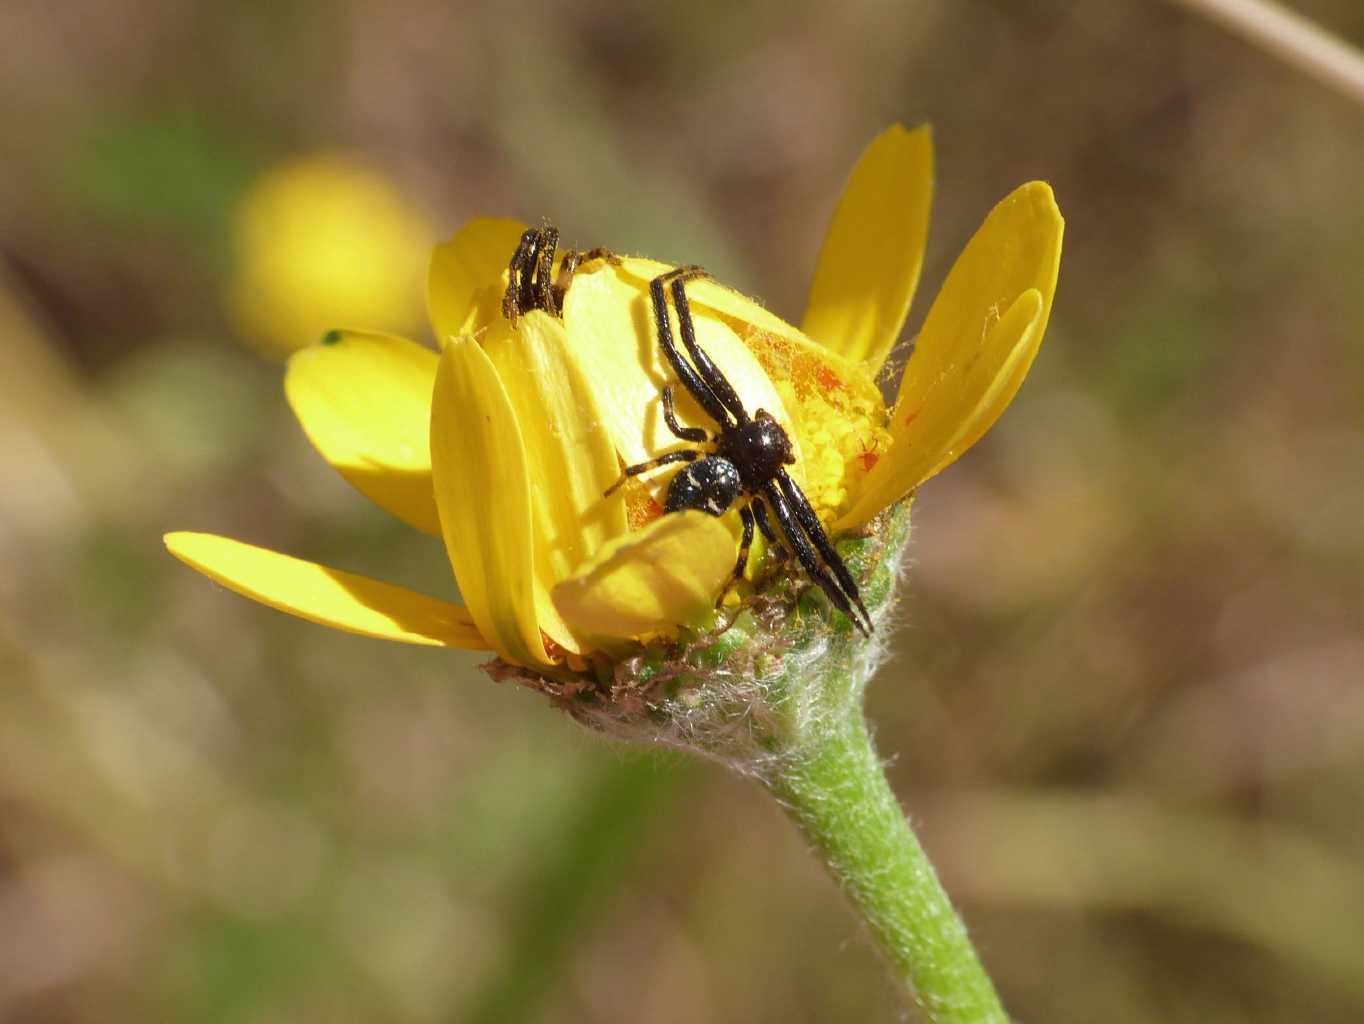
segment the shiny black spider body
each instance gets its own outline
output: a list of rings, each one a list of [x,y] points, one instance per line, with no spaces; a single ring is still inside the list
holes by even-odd
[[[701,458],[685,467],[675,475],[669,485],[663,511],[667,513],[690,509],[698,509],[717,516],[723,514],[743,492],[742,478],[735,464],[730,459],[717,455]]]
[[[664,513],[695,509],[718,517],[742,499],[748,499],[739,509],[743,533],[730,585],[744,574],[756,525],[775,552],[789,546],[809,576],[862,633],[869,635],[874,629],[854,579],[830,541],[810,503],[784,467],[796,461],[792,444],[783,427],[763,408],[750,416],[730,382],[698,344],[685,283],[706,274],[698,267],[680,267],[650,281],[650,293],[658,345],[680,383],[719,427],[718,433],[680,425],[675,416],[673,383],[664,386],[661,395],[665,424],[678,439],[711,448],[678,449],[624,469],[621,477],[605,494],[611,494],[630,478],[675,463],[688,464],[668,484]],[[559,316],[567,280],[579,263],[591,258],[611,258],[605,250],[567,254],[557,280],[551,274],[558,231],[548,227],[526,231],[510,264],[511,277],[502,309],[509,319],[536,307]],[[674,340],[667,298],[671,297],[686,357]],[[780,529],[780,539],[769,517],[769,510]]]

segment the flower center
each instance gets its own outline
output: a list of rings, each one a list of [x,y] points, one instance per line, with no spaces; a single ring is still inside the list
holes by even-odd
[[[851,363],[839,368],[781,337],[749,326],[741,334],[770,377],[792,419],[800,448],[804,474],[804,491],[822,521],[829,523],[841,516],[859,489],[861,480],[890,445],[891,435],[885,425],[886,409],[874,381]]]

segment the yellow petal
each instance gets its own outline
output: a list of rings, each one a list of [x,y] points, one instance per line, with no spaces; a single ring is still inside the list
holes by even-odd
[[[895,439],[885,458],[879,461],[868,476],[867,487],[846,519],[861,522],[926,480],[951,463],[987,430],[1002,408],[1001,397],[1016,391],[1042,340],[1040,319],[1042,308],[1041,294],[1034,289],[1024,293],[990,331],[990,336],[973,363],[962,368],[957,379],[952,382],[952,416],[926,414],[914,420],[910,432]],[[925,428],[918,430],[918,419],[928,417]]]
[[[734,535],[725,521],[693,510],[663,516],[642,529],[607,544],[576,576],[557,585],[552,595],[564,618],[583,633],[612,638],[625,638],[664,630],[694,620],[711,609],[715,599],[733,569],[736,552]]]
[[[932,192],[933,152],[931,131],[926,125],[909,132],[897,123],[885,131],[868,146],[855,167],[831,221],[810,290],[802,331],[847,358],[867,363],[875,373],[898,338],[918,282],[928,230]]]
[[[569,352],[564,323],[538,310],[521,317],[515,330],[502,319],[479,338],[498,373],[516,417],[525,448],[530,486],[537,575],[548,589],[573,573],[592,552],[628,530],[624,500],[620,493],[607,499],[602,495],[617,480],[620,470],[615,448],[603,424],[591,385]],[[577,647],[544,621],[541,627],[570,651]]]
[[[512,219],[478,218],[470,221],[449,241],[434,248],[428,270],[427,295],[428,312],[439,344],[443,347],[451,337],[469,334],[500,319],[506,270],[527,225]]]
[[[505,660],[529,666],[549,663],[539,631],[530,494],[525,448],[509,398],[495,368],[482,348],[469,337],[452,337],[441,356],[435,384],[431,424],[431,444],[434,489],[447,550],[465,604],[477,627]]]
[[[891,423],[892,443],[889,451],[873,467],[851,511],[836,525],[852,529],[954,461],[989,429],[1015,395],[1042,341],[1056,285],[1063,230],[1062,219],[1049,186],[1036,181],[1018,189],[995,208],[959,258],[929,314],[903,379]]]
[[[474,650],[490,650],[465,608],[380,581],[333,569],[220,536],[188,532],[166,534],[165,545],[174,556],[222,585],[252,599],[313,622],[361,635],[422,645],[445,646]]]
[[[646,278],[607,264],[598,270],[577,274],[566,296],[564,319],[573,353],[595,390],[603,421],[619,452],[628,464],[642,462],[680,444],[668,429],[662,416],[661,391],[669,382],[676,385],[678,417],[681,422],[714,431],[719,428],[690,397],[664,359],[656,335]],[[787,428],[799,447],[785,405],[759,361],[725,322],[692,308],[698,344],[727,377],[751,414],[763,407]],[[631,258],[626,263],[666,272],[669,266]],[[722,290],[705,280],[687,283],[687,296],[706,285]],[[680,349],[682,345],[675,314],[670,303],[674,336]]]
[[[803,344],[810,343],[799,330],[769,311],[757,301],[734,290],[709,277],[701,277],[688,282],[687,294],[694,307],[720,314],[724,317]],[[645,286],[655,277],[674,269],[671,265],[640,257],[619,257],[615,268],[622,274]]]
[[[1031,289],[1022,295],[991,330],[979,363],[967,370],[961,398],[961,408],[968,410],[953,431],[946,422],[939,436],[945,438],[938,444],[926,431],[921,435],[922,447],[937,453],[937,458],[921,476],[921,482],[934,476],[953,462],[987,432],[1016,394],[1033,362],[1045,333],[1045,303],[1040,291]],[[984,368],[998,366],[992,373]]]
[[[413,526],[439,537],[440,525],[432,488],[429,441],[431,398],[438,356],[429,349],[400,338],[374,333],[331,331],[323,341],[292,355],[285,378],[285,391],[291,406],[314,446],[352,485],[377,504]]]
[[[859,389],[872,393],[877,391],[871,377],[860,364],[813,340],[801,331],[769,311],[756,300],[733,290],[709,277],[702,277],[688,282],[687,293],[695,313],[702,314],[698,321],[714,316],[730,327],[762,363],[771,358],[773,350],[784,350],[776,359],[783,363],[798,362],[823,364],[838,380],[840,386],[852,379]],[[619,273],[645,286],[657,275],[673,269],[669,265],[638,257],[624,257],[619,260]],[[646,287],[645,308],[649,307]]]

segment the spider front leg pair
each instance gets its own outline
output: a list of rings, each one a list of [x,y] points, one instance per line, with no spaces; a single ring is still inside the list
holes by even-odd
[[[650,290],[655,328],[660,349],[681,384],[719,428],[718,434],[680,425],[675,418],[672,383],[662,390],[664,420],[676,437],[690,443],[712,445],[711,449],[680,449],[626,468],[608,496],[629,478],[675,463],[688,463],[669,483],[664,513],[693,508],[719,517],[742,497],[748,500],[739,510],[743,533],[731,585],[740,578],[746,567],[756,524],[773,548],[784,547],[766,514],[769,507],[785,541],[813,582],[819,585],[834,605],[867,636],[874,628],[852,576],[829,539],[809,501],[785,468],[796,461],[793,446],[783,427],[763,408],[750,416],[729,380],[698,344],[685,284],[705,272],[689,265],[652,279]],[[669,294],[675,308],[685,356],[674,340],[668,306]]]
[[[514,326],[519,316],[534,310],[542,310],[557,318],[561,318],[564,298],[573,276],[581,264],[596,259],[616,260],[615,255],[605,248],[595,248],[584,252],[566,250],[556,275],[554,265],[559,237],[559,230],[549,224],[539,228],[526,229],[509,263],[509,281],[502,303],[502,313]]]

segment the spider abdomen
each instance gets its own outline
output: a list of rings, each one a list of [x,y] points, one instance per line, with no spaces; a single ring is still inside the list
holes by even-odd
[[[664,506],[665,514],[687,509],[699,510],[714,516],[721,516],[741,494],[743,485],[739,469],[729,459],[716,455],[711,455],[690,464],[674,476],[669,485]]]

